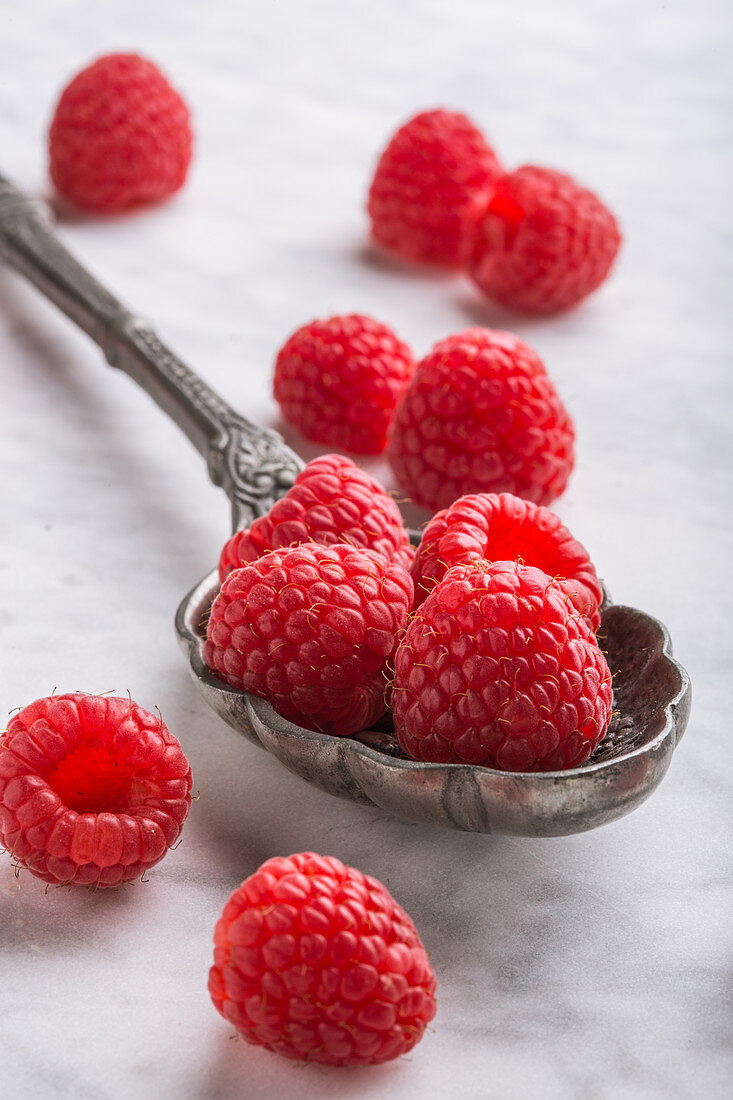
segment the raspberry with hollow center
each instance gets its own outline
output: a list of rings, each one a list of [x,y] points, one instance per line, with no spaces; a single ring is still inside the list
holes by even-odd
[[[414,591],[408,571],[375,553],[339,543],[329,546],[305,544],[286,550],[271,551],[227,577],[211,608],[204,648],[205,663],[231,686],[265,698],[281,716],[307,728],[344,736],[367,728],[385,712],[386,663],[394,651],[412,603]]]
[[[545,508],[509,494],[472,494],[460,498],[449,508],[437,513],[424,529],[412,572],[418,606],[452,566],[483,559],[489,561],[521,559],[523,563],[540,569],[554,579],[565,592],[593,630],[598,628],[603,594],[595,568],[585,548],[575,539],[556,514]]]
[[[380,882],[334,859],[308,852],[268,860],[231,895],[214,930],[214,963],[209,974],[209,991],[216,1008],[247,1041],[293,1059],[336,1065],[359,1065],[386,1062],[412,1050],[435,1014],[436,979],[413,922]]]
[[[502,173],[501,165],[481,133],[464,114],[439,109],[419,113],[402,126],[393,136],[380,158],[370,187],[368,206],[372,235],[377,243],[404,259],[458,268],[462,264],[465,242],[476,219],[485,205],[493,183]]]
[[[236,532],[225,545],[220,556],[219,573],[221,581],[233,570],[255,560],[269,550],[286,548],[300,543],[311,542],[326,545],[341,542],[380,553],[390,561],[409,569],[415,556],[398,507],[377,481],[343,455],[331,454],[321,456],[306,465],[287,494],[275,503],[266,516],[257,518],[249,529]]]
[[[613,697],[610,671],[593,633],[559,585],[539,569],[516,562],[476,562],[451,568],[412,618],[396,654],[393,705],[396,735],[403,750],[413,759],[436,762],[468,763],[514,772],[551,771],[576,767],[588,758],[605,733],[610,719]]]
[[[508,492],[543,505],[563,493],[573,466],[574,426],[538,354],[514,334],[474,327],[439,341],[418,365],[393,421],[387,455],[398,484],[417,503],[432,510],[446,508],[462,495],[484,492]]]
[[[549,314],[570,308],[594,291],[607,277],[620,246],[621,236],[615,217],[596,195],[560,172],[535,166],[525,166],[498,179],[482,216],[475,225],[473,240],[468,249],[467,270],[481,290],[490,298],[510,308],[534,314]]]
[[[385,325],[364,315],[354,314],[313,321],[297,330],[286,342],[278,353],[274,373],[274,395],[286,420],[311,441],[360,454],[379,454],[385,449],[387,431],[397,403],[408,382],[414,367],[412,351]]]
[[[13,717],[0,743],[0,840],[20,865],[47,882],[113,887],[134,879],[158,862],[177,840],[190,807],[191,771],[180,745],[159,716],[150,714],[129,699],[76,693],[38,699]]]
[[[152,62],[135,54],[120,53],[103,56],[76,75],[61,94],[49,131],[50,175],[59,192],[79,207],[93,212],[110,213],[168,198],[184,184],[191,159],[192,135],[187,104]]]

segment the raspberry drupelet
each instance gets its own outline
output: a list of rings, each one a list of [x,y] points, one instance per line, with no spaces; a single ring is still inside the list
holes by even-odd
[[[0,840],[18,864],[49,883],[113,887],[137,878],[159,861],[178,838],[190,808],[191,771],[180,745],[159,716],[147,712],[130,699],[74,693],[38,699],[13,717],[0,743]]]
[[[58,191],[74,204],[87,211],[110,214],[135,206],[160,201],[175,193],[185,182],[192,154],[192,135],[189,112],[184,100],[152,62],[135,54],[121,53],[100,57],[72,79],[58,101],[49,131],[50,176]]]
[[[611,714],[613,696],[610,671],[593,633],[560,586],[539,569],[509,561],[490,563],[478,561],[450,569],[415,613],[397,650],[392,701],[397,739],[409,757],[423,761],[475,764],[513,772],[553,771],[577,767],[589,757],[606,732]]]
[[[408,1052],[419,1042],[435,1012],[436,979],[413,922],[380,882],[334,859],[310,852],[269,859],[231,895],[215,928],[214,964],[210,970],[209,989],[215,1007],[246,1041],[293,1059],[343,1066],[383,1063]]]
[[[386,711],[386,664],[406,623],[414,592],[409,572],[374,552],[339,543],[329,546],[309,544],[269,552],[228,576],[212,606],[203,653],[207,665],[230,685],[267,699],[278,714],[304,727],[336,735],[348,735],[369,727]]]
[[[234,569],[254,561],[268,551],[307,542],[325,545],[341,542],[380,553],[388,560],[409,569],[415,556],[397,504],[377,481],[343,455],[329,454],[314,459],[298,474],[292,487],[270,510],[266,516],[257,518],[248,529],[236,532],[225,544],[220,556],[219,573],[221,581]]]
[[[475,226],[473,239],[467,250],[467,269],[479,288],[491,299],[509,308],[536,314],[551,314],[574,306],[596,289],[607,277],[621,244],[621,235],[615,217],[596,195],[563,173],[541,167],[525,166],[498,179],[482,216]]]
[[[386,446],[387,431],[398,400],[409,381],[414,365],[412,352],[389,327],[367,316],[353,314],[312,321],[297,330],[286,342],[278,353],[274,371],[274,395],[286,420],[309,440],[358,454],[380,454]]]
[[[503,171],[494,153],[480,132],[464,114],[438,109],[419,113],[402,126],[393,136],[381,156],[370,187],[368,207],[373,239],[381,246],[404,259],[456,268],[461,267],[466,240],[487,200],[493,182]]]
[[[598,628],[603,592],[595,568],[587,552],[553,511],[507,493],[470,495],[460,498],[449,508],[438,512],[424,529],[412,572],[415,589],[415,604],[419,605],[452,566],[479,560],[493,561],[521,559],[523,563],[540,569],[554,579],[565,592],[593,630]]]
[[[439,341],[418,365],[393,421],[387,456],[399,486],[417,503],[431,510],[446,508],[462,495],[484,492],[509,492],[539,504],[548,504],[564,491],[574,463],[574,426],[538,354],[514,334],[474,327]]]

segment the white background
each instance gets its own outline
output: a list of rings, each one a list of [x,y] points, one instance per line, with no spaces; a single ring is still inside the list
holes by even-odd
[[[163,336],[253,421],[278,425],[269,385],[273,354],[292,329],[312,317],[357,309],[389,322],[422,355],[434,340],[474,323],[514,328],[541,352],[579,427],[578,468],[557,510],[591,551],[616,600],[641,606],[666,622],[696,690],[689,731],[660,790],[632,816],[586,836],[540,841],[469,835],[409,824],[320,794],[228,729],[200,700],[173,638],[172,617],[180,596],[212,566],[227,532],[228,506],[187,441],[128,380],[106,368],[96,348],[17,277],[0,270],[2,685],[2,712],[57,690],[129,691],[149,710],[157,704],[191,759],[199,793],[180,845],[142,884],[116,893],[56,890],[0,862],[0,1081],[8,1098],[115,1098],[442,1097],[572,1100],[721,1097],[730,1085],[730,780],[731,328],[724,312],[731,285],[729,19],[723,0],[524,2],[185,2],[30,2],[0,7],[0,169],[33,193],[47,194],[44,135],[55,98],[71,74],[101,52],[135,48],[157,60],[191,101],[198,133],[194,168],[187,189],[166,206],[115,220],[65,220],[58,230],[71,249],[125,301],[155,320]],[[352,1072],[295,1066],[234,1039],[205,992],[213,924],[229,892],[266,857],[307,849],[335,855],[386,881],[418,925],[438,975],[440,1011],[413,1055],[389,1066]],[[363,201],[374,159],[391,130],[412,112],[439,104],[468,111],[486,130],[508,165],[535,162],[565,169],[599,191],[618,214],[627,239],[614,277],[593,299],[568,316],[539,321],[500,314],[480,301],[466,281],[400,270],[367,250]]]

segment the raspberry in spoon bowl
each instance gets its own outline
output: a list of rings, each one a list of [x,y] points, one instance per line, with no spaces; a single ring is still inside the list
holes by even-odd
[[[227,577],[213,603],[207,626],[203,654],[206,665],[230,686],[267,699],[279,715],[306,728],[346,737],[370,726],[386,711],[386,661],[392,656],[411,607],[415,590],[407,570],[376,553],[341,543],[328,546],[307,543],[287,549],[271,551]]]
[[[555,771],[576,768],[588,759],[608,728],[613,700],[611,673],[594,635],[563,589],[541,570],[515,562],[476,562],[450,569],[414,615],[396,653],[393,698],[395,728],[400,745],[411,759],[441,763],[469,763],[511,772]]]
[[[292,487],[274,503],[266,515],[256,518],[248,528],[235,532],[225,544],[220,555],[219,575],[222,582],[232,570],[256,560],[269,550],[284,549],[300,543],[314,543],[329,545],[339,542],[378,552],[389,560],[409,569],[415,556],[397,504],[376,480],[342,454],[325,454],[309,462],[298,474]]]
[[[537,567],[557,581],[594,631],[599,627],[603,591],[594,566],[585,548],[577,541],[555,513],[546,508],[508,493],[494,494],[465,495],[448,508],[437,513],[424,529],[412,571],[417,604],[421,603],[452,566],[482,559],[489,561],[521,559],[525,564]]]

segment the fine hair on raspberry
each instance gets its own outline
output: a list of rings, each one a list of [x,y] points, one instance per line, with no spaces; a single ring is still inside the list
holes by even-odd
[[[255,561],[229,574],[212,604],[203,655],[208,667],[233,687],[267,699],[279,715],[303,727],[335,735],[349,735],[370,727],[386,711],[387,663],[405,626],[415,590],[407,570],[374,552],[338,543],[330,546],[304,544],[287,549],[269,551]]]
[[[184,184],[192,156],[192,132],[189,110],[184,100],[152,61],[132,53],[118,53],[101,57],[77,74],[64,89],[56,106],[49,132],[49,165],[51,178],[60,194],[80,208],[91,212],[110,214],[168,198]]]
[[[191,804],[191,770],[180,745],[158,714],[151,714],[128,698],[77,693],[40,698],[14,715],[0,743],[0,840],[18,864],[48,883],[114,887],[137,878],[160,861],[179,836]]]
[[[387,456],[398,484],[416,503],[433,511],[449,507],[456,499],[467,494],[507,492],[545,506],[564,491],[574,464],[574,425],[538,353],[513,333],[474,327],[439,341],[417,366],[392,423]]]
[[[524,564],[537,567],[553,578],[565,592],[593,630],[598,629],[603,591],[594,566],[585,548],[578,542],[556,514],[548,509],[507,493],[469,495],[460,498],[448,508],[437,513],[424,529],[412,571],[416,605],[422,602],[452,566],[478,560],[521,560]]]
[[[269,550],[280,549],[307,542],[328,545],[341,542],[379,553],[388,560],[409,569],[415,556],[397,504],[376,480],[342,454],[327,454],[311,460],[297,476],[291,489],[277,501],[265,516],[257,518],[248,529],[238,531],[227,541],[220,554],[219,573],[222,582],[231,571],[257,559]]]
[[[387,325],[361,314],[350,314],[310,322],[292,334],[277,354],[274,372],[274,395],[286,420],[310,441],[358,454],[379,454],[385,449],[388,428],[397,403],[409,380],[415,364],[411,350]]]
[[[611,674],[594,634],[561,587],[539,569],[516,562],[475,562],[450,568],[413,617],[396,652],[393,709],[396,734],[402,749],[413,759],[442,763],[467,763],[513,772],[557,771],[576,767],[586,761],[607,731],[613,700]]]
[[[436,978],[412,920],[379,881],[333,858],[307,852],[268,860],[232,893],[214,930],[214,963],[209,974],[209,991],[215,1007],[246,1041],[289,1058],[338,1066],[384,1063],[408,1052],[419,1042],[436,1010]]]

